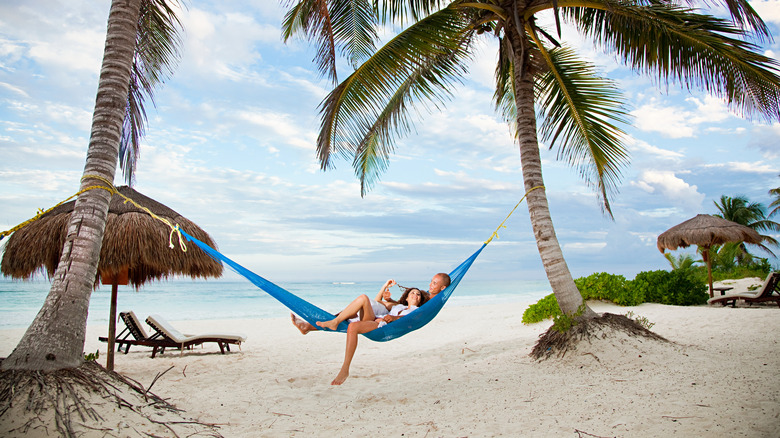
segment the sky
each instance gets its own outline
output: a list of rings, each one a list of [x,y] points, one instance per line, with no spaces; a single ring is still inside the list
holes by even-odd
[[[398,141],[387,172],[364,198],[348,160],[338,158],[335,169],[321,171],[314,149],[319,126],[318,104],[334,86],[316,71],[313,46],[302,40],[282,41],[280,27],[285,9],[273,0],[191,0],[180,16],[184,28],[181,58],[174,75],[155,93],[156,108],[150,107],[134,188],[188,217],[212,235],[222,253],[274,282],[308,281],[427,280],[431,273],[451,270],[483,243],[524,195],[519,154],[507,126],[491,107],[497,41],[485,39],[468,74],[443,108],[418,113],[413,132]],[[780,123],[744,119],[730,112],[722,100],[675,84],[659,84],[628,69],[566,27],[562,38],[618,84],[630,105],[632,124],[623,127],[632,164],[623,170],[618,192],[611,201],[614,220],[603,214],[594,192],[543,143],[541,148],[545,185],[556,233],[574,278],[604,271],[632,278],[639,272],[670,267],[655,245],[659,233],[696,215],[717,213],[713,202],[721,197],[742,195],[768,206],[770,189],[780,186]],[[77,192],[83,170],[105,37],[110,0],[27,0],[23,2],[0,2],[0,231],[12,227]],[[473,266],[468,276],[475,280],[543,280],[545,276],[524,202]],[[775,38],[780,37],[780,0],[750,2],[768,24]],[[764,54],[780,60],[780,42],[763,43]],[[338,66],[341,79],[351,70],[343,60]],[[114,184],[125,183],[119,171]]]

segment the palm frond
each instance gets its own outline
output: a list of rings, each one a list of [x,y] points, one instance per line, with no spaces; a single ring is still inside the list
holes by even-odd
[[[178,33],[182,26],[171,5],[164,0],[147,0],[142,3],[139,19],[137,38],[126,112],[120,144],[119,163],[128,186],[133,184],[136,165],[140,148],[140,141],[145,131],[144,126],[147,120],[144,102],[148,98],[154,106],[154,91],[163,82],[172,75],[179,58],[179,49],[181,42]]]
[[[605,210],[611,215],[610,197],[615,191],[621,175],[621,169],[628,165],[628,154],[621,142],[623,131],[614,124],[619,123],[628,123],[628,115],[624,108],[622,95],[611,80],[597,76],[592,65],[576,58],[574,51],[567,47],[557,48],[548,51],[536,37],[537,45],[548,62],[549,70],[539,75],[536,82],[538,107],[542,113],[539,131],[542,137],[550,142],[550,149],[558,143],[557,151],[558,159],[564,160],[577,169],[587,184],[597,188]]]
[[[336,45],[335,34],[327,0],[299,0],[285,15],[282,25],[282,35],[285,42],[294,35],[301,34],[314,42],[318,47],[317,53],[314,60],[321,74],[328,77],[332,82],[337,83],[336,58]]]
[[[451,85],[465,73],[465,65],[470,55],[471,39],[474,31],[470,26],[470,18],[454,8],[447,8],[420,20],[393,38],[332,91],[321,104],[322,123],[318,141],[318,154],[323,169],[331,166],[331,154],[354,155],[353,167],[361,180],[364,194],[384,169],[395,139],[409,132],[412,126],[409,110],[414,104],[430,110],[447,100],[451,93]]]
[[[731,20],[741,29],[747,30],[751,29],[756,33],[760,40],[771,40],[771,34],[768,28],[764,22],[749,3],[748,0],[710,0],[710,2],[723,4],[729,12],[731,16]],[[694,7],[701,3],[694,0],[686,0],[686,3]]]
[[[770,211],[767,217],[772,217],[780,212],[780,187],[776,188],[770,189],[768,193],[774,198],[769,205]]]
[[[381,18],[381,22],[385,24],[393,22],[403,26],[407,20],[418,21],[430,14],[441,9],[447,4],[453,3],[452,0],[375,0],[376,8]]]
[[[341,46],[342,55],[346,57],[354,68],[362,61],[371,56],[375,49],[375,42],[378,38],[375,28],[377,21],[375,12],[371,0],[356,1],[336,1],[330,13],[333,18],[333,30],[337,45]]]
[[[760,54],[757,45],[731,37],[742,35],[742,31],[724,20],[672,5],[653,2],[649,5],[639,6],[619,1],[605,0],[603,9],[587,8],[569,8],[564,11],[565,16],[576,24],[583,33],[590,36],[606,49],[616,54],[635,70],[649,74],[662,82],[677,82],[689,88],[697,87],[726,100],[731,108],[748,117],[757,115],[771,121],[780,119],[780,65],[774,60]]]

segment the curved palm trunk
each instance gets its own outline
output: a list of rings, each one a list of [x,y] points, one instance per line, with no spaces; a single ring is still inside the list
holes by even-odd
[[[43,306],[17,346],[9,357],[2,362],[2,369],[19,369],[48,371],[82,365],[89,301],[95,279],[111,193],[101,189],[87,190],[78,197],[68,228],[68,232],[61,259],[52,281],[52,286]],[[96,175],[113,182],[117,166],[120,136],[125,113],[132,64],[136,41],[138,17],[142,0],[113,0],[108,21],[106,42],[91,130],[91,134],[84,171],[84,175]],[[95,178],[82,178],[80,189],[106,184]]]
[[[528,192],[526,199],[533,230],[545,271],[554,294],[563,313],[570,315],[575,314],[584,303],[570,273],[555,233],[546,196],[546,191],[543,187]],[[513,54],[515,99],[517,113],[518,139],[525,190],[528,191],[535,187],[544,186],[537,134],[534,106],[534,86],[530,76],[524,69],[528,62],[521,62],[525,55],[522,46],[524,42],[513,22],[506,26],[511,37]],[[597,316],[586,304],[583,316],[590,317]]]

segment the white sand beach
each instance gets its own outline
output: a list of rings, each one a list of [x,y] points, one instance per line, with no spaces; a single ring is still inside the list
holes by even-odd
[[[243,332],[249,337],[241,349],[222,355],[214,343],[185,352],[171,351],[152,359],[150,349],[138,346],[116,357],[116,371],[148,386],[158,374],[174,367],[155,382],[151,390],[200,421],[219,425],[218,432],[227,437],[347,436],[462,437],[510,436],[655,437],[679,436],[738,437],[780,437],[780,382],[777,378],[780,367],[780,309],[775,306],[730,307],[712,306],[679,307],[650,304],[624,308],[605,303],[590,303],[595,311],[624,314],[630,310],[656,324],[651,328],[671,343],[624,337],[595,339],[563,357],[536,362],[527,356],[539,336],[552,324],[548,322],[523,326],[521,316],[528,303],[470,307],[446,307],[436,319],[421,330],[391,342],[375,343],[362,337],[348,380],[340,387],[329,386],[343,359],[345,337],[341,334],[313,333],[303,336],[292,325],[287,314],[274,319],[207,321],[171,321],[181,332]],[[105,345],[97,341],[106,327],[90,326],[85,351],[101,350],[101,363],[105,364]],[[22,330],[0,331],[0,356],[7,356],[22,334]],[[122,409],[117,409],[111,421],[122,422]]]

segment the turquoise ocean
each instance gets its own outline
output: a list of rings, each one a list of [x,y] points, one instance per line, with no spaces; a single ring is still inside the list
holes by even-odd
[[[118,286],[118,311],[132,310],[142,319],[151,314],[158,314],[169,320],[202,320],[270,318],[287,317],[290,311],[249,281],[233,280],[208,280],[174,279],[168,281],[156,282],[145,285],[137,291],[132,286]],[[517,302],[532,303],[552,292],[547,281],[469,281],[467,277],[460,284],[446,306],[461,306]],[[0,279],[0,329],[27,328],[41,307],[49,290],[50,283],[44,280],[20,281]],[[365,293],[373,298],[384,281],[372,282],[306,282],[276,283],[281,287],[328,311],[337,312],[358,295]],[[91,294],[88,324],[106,325],[108,321],[111,286],[101,286]],[[429,280],[401,284],[405,286],[426,287]],[[399,296],[399,288],[392,288],[394,298]]]

